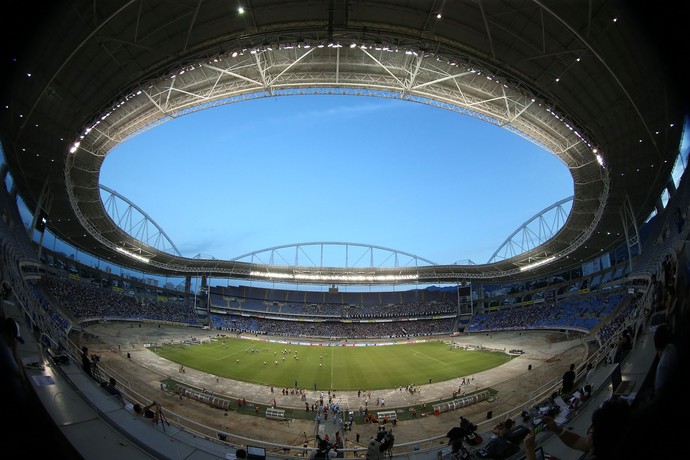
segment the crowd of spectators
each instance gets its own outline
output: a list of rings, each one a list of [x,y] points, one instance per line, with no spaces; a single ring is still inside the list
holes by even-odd
[[[588,332],[598,325],[614,311],[621,303],[625,295],[621,290],[607,290],[588,296],[567,297],[555,303],[547,302],[531,306],[476,314],[465,328],[465,332],[484,332],[506,330],[548,329],[555,329],[568,328]]]
[[[346,338],[398,338],[444,334],[450,334],[454,329],[457,318],[431,319],[408,321],[353,322],[341,321],[293,321],[242,316],[238,315],[224,315],[212,313],[211,318],[215,329],[224,330],[240,333],[265,334],[276,336],[303,337],[313,337],[337,339]]]
[[[60,306],[66,309],[79,321],[94,319],[110,319],[141,320],[169,322],[190,326],[200,326],[201,322],[192,307],[183,305],[133,297],[125,295],[107,288],[96,287],[61,278],[48,278],[42,283],[48,296],[54,298]]]
[[[457,307],[453,302],[432,300],[427,302],[413,302],[396,305],[361,306],[360,314],[335,314],[343,305],[307,305],[281,304],[281,309],[287,308],[291,313],[277,313],[272,317],[256,315],[225,314],[211,313],[210,319],[214,328],[240,333],[265,334],[279,336],[332,338],[399,338],[448,334],[458,331]],[[57,318],[57,322],[68,322],[47,299],[53,299],[73,316],[77,321],[111,319],[168,322],[199,327],[209,319],[200,317],[191,306],[129,296],[107,288],[96,287],[65,278],[47,278],[35,294],[45,309]],[[605,290],[589,296],[564,299],[556,303],[548,303],[487,313],[476,314],[465,328],[465,332],[484,332],[506,330],[570,328],[587,332],[599,325],[621,302],[625,294],[621,291]],[[604,340],[609,331],[616,330],[618,315],[598,331]],[[299,311],[300,321],[293,321],[291,315]],[[323,314],[310,316],[310,307]]]
[[[71,323],[66,316],[70,316],[77,322],[96,320],[126,320],[174,323],[189,326],[200,326],[205,322],[192,307],[129,296],[108,288],[98,287],[65,278],[47,278],[38,286],[33,286],[33,293],[37,301],[64,333],[68,330]],[[269,319],[251,316],[211,314],[214,329],[281,336],[333,338],[396,338],[450,334],[455,330],[457,320],[455,316],[438,319],[422,319],[415,321],[395,321],[387,320],[378,322],[341,320],[293,321],[277,319]],[[407,304],[401,307],[407,313],[394,316],[407,319],[417,306],[423,307],[423,304]],[[388,318],[387,312],[372,317]],[[436,311],[431,304],[429,311]],[[384,306],[384,312],[392,307]]]
[[[235,299],[230,301],[218,295],[211,295],[211,301],[212,307],[224,310],[254,313],[265,313],[288,316],[295,315],[303,316],[354,319],[383,318],[410,317],[426,317],[438,315],[458,314],[457,301],[443,300],[404,302],[396,304],[352,304],[318,303],[276,302],[260,299]]]

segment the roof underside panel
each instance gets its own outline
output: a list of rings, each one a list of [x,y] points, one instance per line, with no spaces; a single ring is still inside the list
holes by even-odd
[[[573,209],[563,229],[551,240],[521,256],[487,266],[428,268],[428,279],[454,281],[466,277],[518,276],[515,270],[536,258],[556,255],[573,264],[621,241],[599,236],[620,223],[620,210],[627,199],[639,221],[653,210],[677,155],[683,107],[658,53],[622,1],[603,0],[581,2],[556,0],[538,1],[415,0],[307,1],[253,0],[242,15],[234,3],[221,0],[98,2],[75,0],[38,12],[25,8],[33,21],[11,20],[36,25],[18,49],[17,64],[4,74],[0,90],[7,105],[0,126],[5,156],[18,191],[31,209],[41,204],[50,214],[49,228],[83,250],[142,269],[142,264],[114,252],[113,246],[141,247],[154,261],[143,269],[165,273],[229,273],[248,278],[251,269],[236,262],[189,260],[156,251],[128,237],[108,217],[100,200],[98,178],[103,159],[119,142],[175,117],[223,104],[272,95],[306,94],[319,88],[335,93],[401,98],[476,117],[505,128],[555,154],[570,168],[575,186]],[[606,168],[600,167],[592,148],[598,148]],[[75,142],[81,142],[75,153],[68,153]]]

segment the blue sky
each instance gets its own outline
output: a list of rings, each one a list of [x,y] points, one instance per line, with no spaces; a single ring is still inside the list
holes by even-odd
[[[508,131],[469,117],[417,103],[369,97],[312,95],[265,98],[210,109],[169,121],[118,146],[105,160],[99,180],[143,209],[168,235],[185,257],[200,255],[228,259],[273,246],[320,241],[334,241],[376,245],[411,253],[443,265],[469,260],[483,264],[512,232],[539,211],[573,194],[573,182],[565,166],[554,156]]]

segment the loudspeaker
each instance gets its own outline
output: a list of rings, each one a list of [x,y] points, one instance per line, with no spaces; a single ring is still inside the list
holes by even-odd
[[[487,414],[487,420],[491,419],[492,417],[492,411],[488,411]]]

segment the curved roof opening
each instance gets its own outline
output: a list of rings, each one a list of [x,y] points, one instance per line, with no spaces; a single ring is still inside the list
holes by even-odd
[[[175,118],[133,137],[113,148],[100,169],[100,183],[117,191],[147,212],[169,235],[185,258],[203,254],[226,260],[263,248],[314,241],[349,242],[383,246],[412,253],[440,264],[452,264],[462,259],[484,264],[505,238],[533,215],[573,193],[573,176],[558,157],[512,132],[481,120],[423,104],[386,98],[333,95],[314,95],[291,97],[265,97],[203,110]],[[343,260],[327,260],[326,266],[343,266]]]
[[[46,228],[64,237],[80,251],[148,273],[179,276],[215,275],[237,279],[286,279],[347,282],[361,279],[377,284],[398,277],[436,283],[456,283],[471,279],[507,279],[558,272],[619,248],[636,225],[656,209],[678,153],[685,92],[667,70],[681,68],[658,58],[660,42],[650,39],[636,23],[640,11],[605,3],[585,12],[560,1],[546,7],[540,2],[446,5],[441,19],[428,2],[412,2],[400,9],[390,2],[340,3],[336,15],[329,3],[268,1],[252,5],[246,16],[212,2],[190,4],[155,3],[141,9],[136,2],[124,7],[97,4],[89,16],[74,8],[52,10],[45,29],[35,27],[30,46],[9,46],[24,49],[7,73],[2,137],[15,190],[34,214],[47,213]],[[117,226],[106,212],[101,196],[100,171],[105,156],[119,144],[170,119],[211,107],[276,95],[314,94],[317,88],[324,94],[371,95],[426,104],[460,113],[474,112],[479,119],[501,126],[557,155],[568,166],[573,182],[572,212],[556,236],[523,253],[484,265],[448,265],[387,269],[351,269],[272,266],[174,255],[137,240]]]

